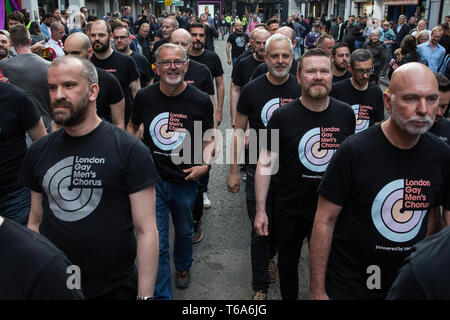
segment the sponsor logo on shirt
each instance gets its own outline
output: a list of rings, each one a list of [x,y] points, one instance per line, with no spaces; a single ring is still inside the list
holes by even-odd
[[[314,172],[324,172],[340,144],[338,142],[338,136],[341,132],[341,128],[331,127],[317,127],[310,130],[301,138],[298,149],[299,157],[300,161],[306,168]]]
[[[429,193],[431,186],[430,180],[421,179],[417,180],[407,179],[399,179],[391,182],[386,185],[380,190],[372,204],[372,220],[377,230],[387,239],[397,242],[405,242],[411,240],[418,234],[427,211],[430,207]]]
[[[373,108],[374,107],[357,104],[351,106],[355,114],[356,122],[355,134],[356,133],[361,132],[369,127],[369,119],[370,121],[369,111],[373,110]]]
[[[183,120],[187,119],[187,115],[183,114],[177,114],[169,112],[164,112],[155,117],[150,124],[149,128],[149,132],[153,142],[156,146],[162,150],[167,151],[173,150],[181,145],[184,139],[186,134],[186,130],[183,124]]]
[[[103,191],[102,186],[102,181],[98,178],[96,170],[99,166],[105,164],[105,158],[71,156],[63,159],[48,169],[43,179],[43,188],[48,198],[49,206],[54,215],[61,220],[70,222],[80,220],[91,214],[97,207],[101,199]]]
[[[268,122],[270,119],[274,111],[278,109],[279,107],[284,105],[294,100],[295,99],[287,98],[274,98],[266,102],[266,103],[262,109],[261,114],[261,119],[265,127],[266,126],[267,127]]]

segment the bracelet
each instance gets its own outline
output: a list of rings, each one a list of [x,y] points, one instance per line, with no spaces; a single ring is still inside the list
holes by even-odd
[[[136,298],[136,300],[155,300],[153,296],[139,296],[139,294]]]

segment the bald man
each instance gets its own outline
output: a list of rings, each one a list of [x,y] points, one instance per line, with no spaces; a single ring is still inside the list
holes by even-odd
[[[411,252],[411,247],[432,233],[438,206],[450,198],[449,190],[444,187],[448,182],[450,163],[450,149],[439,138],[427,132],[433,123],[439,102],[438,84],[431,70],[419,63],[410,63],[402,66],[393,73],[388,92],[383,95],[385,107],[390,119],[350,137],[342,144],[330,163],[318,189],[319,199],[312,235],[310,251],[310,299],[385,299],[404,258]]]
[[[110,73],[100,68],[96,67],[98,78],[99,92],[97,98],[97,115],[112,123],[121,129],[125,129],[124,124],[125,100],[120,84],[116,77]],[[77,32],[70,35],[65,42],[64,51],[66,55],[73,55],[90,60],[93,53],[93,50],[88,36],[80,32]]]

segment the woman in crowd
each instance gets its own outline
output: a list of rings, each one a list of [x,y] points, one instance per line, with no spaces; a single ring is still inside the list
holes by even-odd
[[[369,36],[369,40],[363,44],[362,48],[366,49],[372,53],[373,59],[373,65],[374,69],[371,75],[371,81],[375,81],[378,85],[379,80],[379,76],[381,69],[383,65],[384,58],[383,57],[383,51],[384,47],[382,42],[379,41],[380,33],[377,29],[373,29]]]
[[[417,46],[416,45],[416,39],[415,37],[411,35],[406,35],[401,44],[401,55],[402,57],[400,61],[399,66],[411,62],[418,62],[419,58],[418,54],[416,50]]]
[[[423,30],[419,32],[418,32],[415,37],[416,37],[416,45],[419,45],[423,43],[428,41],[429,39],[429,34],[427,30]]]

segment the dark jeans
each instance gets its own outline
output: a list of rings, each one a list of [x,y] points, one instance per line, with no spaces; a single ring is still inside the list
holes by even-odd
[[[0,215],[6,218],[8,218],[26,227],[27,225],[29,214],[30,213],[31,197],[30,190],[24,187],[17,190],[0,196]]]
[[[278,210],[275,216],[278,256],[278,266],[281,296],[283,300],[297,300],[298,296],[298,286],[299,282],[298,271],[298,265],[301,254],[302,245],[305,238],[307,237],[309,244],[313,223],[313,221],[306,220],[293,216],[288,215]]]
[[[255,188],[254,178],[255,172],[254,167],[247,166],[247,179],[245,189],[248,215],[252,224],[251,237],[251,254],[252,276],[252,284],[253,290],[261,290],[266,294],[269,286],[270,280],[268,269],[269,267],[269,260],[273,258],[276,254],[276,249],[273,218],[274,207],[275,203],[275,187],[274,182],[270,185],[266,201],[266,211],[269,223],[269,236],[257,236],[254,226],[256,211]]]
[[[203,215],[203,192],[207,192],[208,190],[209,178],[209,170],[206,174],[199,179],[199,183],[198,190],[193,211],[194,229],[196,232],[200,222]]]

